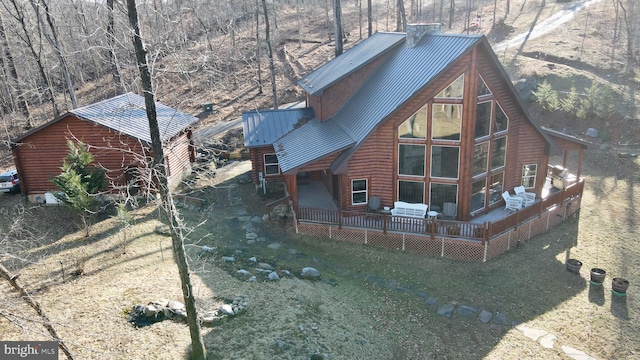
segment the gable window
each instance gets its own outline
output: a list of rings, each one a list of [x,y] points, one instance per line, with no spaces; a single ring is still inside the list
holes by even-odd
[[[493,143],[492,154],[492,169],[496,169],[505,166],[506,152],[507,138],[506,136],[500,138],[494,139]]]
[[[398,161],[399,170],[399,175],[418,176],[425,176],[425,145],[399,144]]]
[[[521,184],[526,188],[534,188],[536,183],[537,164],[529,164],[523,166],[522,178],[522,182]]]
[[[471,207],[471,213],[484,209],[485,205],[486,197],[486,178],[483,178],[472,183]]]
[[[497,133],[508,130],[508,118],[504,112],[501,106],[496,101],[496,115],[494,127],[494,133]]]
[[[494,204],[502,200],[503,187],[504,177],[504,172],[500,172],[491,176],[490,192],[490,196],[489,203],[490,205]]]
[[[480,96],[492,95],[492,93],[488,87],[482,76],[478,74],[478,83],[477,94],[480,98]]]
[[[408,181],[402,181],[402,180],[398,182],[398,201],[402,201],[410,203],[423,203],[424,199],[424,182]]]
[[[457,193],[458,185],[454,184],[432,183],[430,185],[430,201],[429,205],[431,210],[438,211],[444,209],[444,203],[449,202],[457,204]]]
[[[277,154],[264,154],[264,174],[267,176],[272,175],[276,175],[280,174],[280,169],[278,159],[276,155]]]
[[[492,113],[492,101],[485,101],[477,104],[477,110],[475,132],[475,137],[476,139],[488,136],[490,132],[491,121]]]
[[[488,165],[489,141],[483,143],[474,145],[474,150],[473,172],[472,176],[476,176],[487,172]]]
[[[425,139],[426,137],[426,128],[427,106],[425,105],[408,119],[403,122],[398,128],[398,134],[399,138],[414,139],[414,138]]]
[[[442,98],[451,99],[451,98],[458,99],[463,99],[464,83],[464,74],[460,76],[439,93],[436,96],[436,98]]]
[[[431,163],[431,176],[434,177],[456,179],[458,178],[459,160],[459,147],[449,146],[432,146]]]
[[[355,179],[351,181],[352,205],[367,204],[368,194],[367,179]]]
[[[462,104],[452,104],[434,103],[432,106],[432,139],[437,140],[446,140],[459,141],[460,139],[462,119],[462,111],[463,109]]]

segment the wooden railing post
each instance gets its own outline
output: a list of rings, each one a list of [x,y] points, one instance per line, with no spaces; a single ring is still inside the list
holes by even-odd
[[[340,209],[338,209],[338,228],[341,229],[342,229],[343,219],[342,214],[342,210]]]
[[[387,214],[385,214],[387,213],[383,214],[383,234],[386,234],[387,230]]]
[[[431,221],[431,239],[433,240],[435,237],[435,231],[437,219],[436,218],[432,218]]]

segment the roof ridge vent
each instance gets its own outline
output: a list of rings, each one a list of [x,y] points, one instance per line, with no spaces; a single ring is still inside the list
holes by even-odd
[[[425,35],[430,34],[439,33],[441,29],[441,23],[419,23],[417,24],[407,24],[406,29],[406,48],[414,48]]]

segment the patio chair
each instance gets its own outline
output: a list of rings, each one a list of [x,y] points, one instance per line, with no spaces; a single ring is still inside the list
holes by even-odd
[[[367,207],[366,212],[379,213],[381,206],[381,198],[377,196],[371,196],[369,199]]]
[[[521,197],[523,200],[524,207],[527,207],[531,205],[535,202],[536,194],[531,192],[526,192],[524,186],[519,186],[514,188],[515,195]]]
[[[456,203],[448,202],[444,202],[443,205],[443,209],[442,218],[445,219],[455,220],[457,213],[457,205]]]
[[[515,196],[510,196],[510,194],[506,191],[502,193],[502,196],[505,201],[505,210],[517,211],[521,209],[522,207],[523,201],[521,197]]]

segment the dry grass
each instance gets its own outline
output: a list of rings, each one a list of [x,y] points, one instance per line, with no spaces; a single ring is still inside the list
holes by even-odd
[[[558,345],[570,345],[598,358],[634,358],[640,347],[637,337],[640,327],[633,319],[640,309],[636,299],[640,253],[634,245],[638,170],[637,160],[591,151],[585,169],[588,183],[580,215],[493,261],[483,264],[432,258],[312,238],[292,236],[276,223],[261,229],[268,242],[246,245],[240,223],[228,212],[217,212],[189,238],[219,249],[221,255],[255,256],[296,273],[304,266],[314,266],[339,285],[290,278],[273,283],[247,283],[234,278],[217,256],[204,257],[188,246],[197,298],[204,310],[213,309],[224,300],[240,295],[249,296],[248,312],[215,328],[204,328],[205,341],[214,358],[270,359],[287,357],[300,358],[318,352],[344,359],[388,358],[446,358],[455,359],[494,358],[550,359],[563,357]],[[159,220],[151,207],[136,211],[136,225],[130,234],[126,254],[122,254],[121,240],[110,218],[98,224],[91,239],[85,239],[78,233],[61,234],[59,238],[31,251],[46,255],[41,261],[18,271],[29,289],[38,289],[37,297],[79,358],[172,358],[184,357],[190,341],[186,325],[167,321],[137,330],[126,322],[126,312],[132,305],[160,298],[181,299],[177,271],[171,257],[170,240],[152,233]],[[559,336],[555,349],[545,349],[509,326],[481,323],[474,317],[455,315],[450,319],[435,315],[435,308],[414,295],[374,286],[362,279],[365,274],[373,274],[437,297],[439,306],[450,302],[507,314],[509,318]],[[31,324],[28,331],[1,319],[0,340],[43,339]],[[608,277],[602,293],[592,291],[586,278],[589,267],[605,268]],[[259,215],[266,200],[256,195],[251,185],[240,186],[250,214]],[[628,298],[621,300],[610,295],[610,278],[621,275],[631,282]],[[78,258],[85,259],[85,274],[63,282],[59,263],[71,264]],[[227,182],[204,190],[209,200],[222,210],[228,196]],[[563,266],[567,257],[579,258],[584,264],[581,278],[567,272]],[[31,209],[36,216],[55,215],[57,208]],[[264,245],[276,241],[284,245],[279,251],[271,250]],[[184,212],[192,223],[200,222],[199,214]],[[15,295],[2,283],[2,293],[8,300]],[[33,318],[29,310],[18,306],[19,311]],[[615,173],[624,165],[625,173]],[[287,343],[278,348],[277,341]]]

